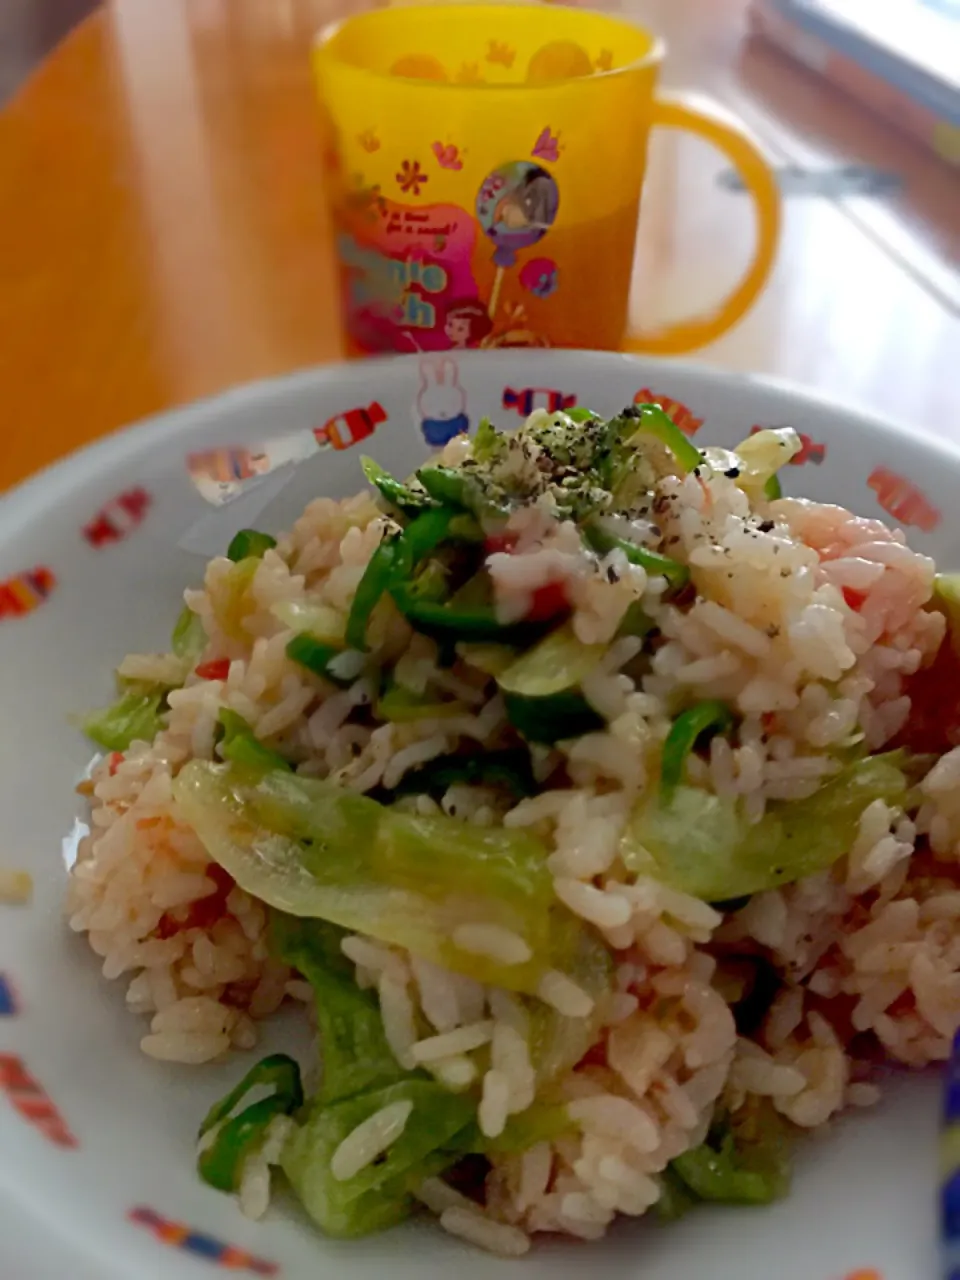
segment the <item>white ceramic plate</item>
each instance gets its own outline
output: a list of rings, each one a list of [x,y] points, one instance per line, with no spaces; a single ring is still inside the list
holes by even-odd
[[[765,381],[608,355],[562,352],[463,354],[439,376],[413,358],[321,370],[237,391],[111,437],[37,477],[0,502],[0,867],[27,868],[36,882],[31,906],[0,906],[0,1271],[4,1280],[141,1280],[211,1276],[218,1265],[236,1273],[353,1280],[435,1280],[454,1268],[462,1280],[511,1274],[565,1280],[587,1267],[596,1280],[853,1280],[915,1280],[935,1272],[937,1076],[892,1078],[883,1104],[802,1145],[792,1197],[769,1209],[701,1208],[673,1227],[623,1223],[602,1244],[544,1243],[524,1263],[498,1263],[420,1223],[354,1243],[329,1242],[313,1231],[291,1199],[283,1196],[260,1225],[245,1221],[231,1200],[198,1182],[193,1167],[193,1135],[206,1109],[245,1069],[242,1058],[208,1068],[177,1068],[144,1059],[136,1047],[145,1025],[124,1010],[122,983],[106,984],[85,941],[68,934],[61,917],[69,836],[82,809],[72,788],[92,753],[68,717],[111,698],[111,668],[126,652],[165,648],[184,587],[200,579],[202,560],[176,546],[184,531],[208,510],[187,479],[184,457],[199,448],[248,445],[276,432],[308,430],[351,410],[379,404],[387,417],[362,447],[390,470],[405,475],[428,454],[420,419],[493,416],[500,424],[519,423],[522,412],[566,396],[608,415],[636,397],[660,399],[705,441],[732,445],[754,425],[792,425],[808,437],[805,465],[787,468],[785,489],[904,523],[916,547],[936,555],[944,567],[960,568],[960,520],[954,515],[960,454],[931,440]],[[260,527],[279,529],[318,492],[340,497],[361,487],[357,448],[318,453],[259,514]],[[267,1029],[267,1045],[285,1032]]]

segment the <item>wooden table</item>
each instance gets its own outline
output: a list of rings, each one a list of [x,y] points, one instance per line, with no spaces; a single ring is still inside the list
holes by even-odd
[[[75,31],[0,116],[0,382],[5,406],[0,488],[64,453],[139,417],[251,379],[338,358],[341,353],[308,51],[313,32],[344,8],[328,0],[114,0]],[[828,393],[960,438],[960,277],[955,273],[957,177],[894,139],[891,151],[927,219],[909,254],[852,205],[799,199],[788,204],[784,244],[776,275],[762,302],[744,323],[700,354],[710,363],[781,374]],[[649,320],[704,306],[719,293],[747,251],[751,232],[746,200],[716,182],[720,163],[696,144],[665,137],[656,147],[637,260],[638,314]],[[674,44],[667,82],[700,86],[744,111],[780,161],[830,153],[808,111],[826,94],[769,52],[741,48],[744,0],[625,0],[621,10],[654,24]],[[796,111],[770,104],[770,86],[788,84],[795,82]]]

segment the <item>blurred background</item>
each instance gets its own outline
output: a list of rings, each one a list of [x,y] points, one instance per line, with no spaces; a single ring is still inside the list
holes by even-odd
[[[144,415],[252,379],[340,357],[341,348],[309,49],[318,27],[366,5],[332,0],[0,0],[0,375],[8,410],[0,487],[79,444]],[[785,204],[785,234],[775,275],[759,305],[733,330],[697,355],[709,363],[785,377],[941,434],[960,434],[960,3],[947,0],[614,0],[599,6],[650,26],[668,41],[664,83],[716,98],[752,130],[778,171]],[[718,156],[695,139],[664,134],[655,138],[634,268],[636,320],[651,323],[707,307],[738,276],[752,243],[751,206]]]

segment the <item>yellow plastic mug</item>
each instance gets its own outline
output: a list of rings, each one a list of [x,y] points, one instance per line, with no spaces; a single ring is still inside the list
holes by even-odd
[[[327,131],[326,166],[335,227],[345,328],[351,353],[432,351],[490,346],[554,346],[678,353],[704,345],[733,325],[751,305],[770,274],[779,235],[779,197],[771,170],[748,136],[710,111],[655,94],[663,44],[646,30],[596,12],[518,4],[441,5],[376,9],[324,30],[315,47],[314,64]],[[714,144],[736,167],[755,203],[758,234],[754,260],[728,298],[708,314],[644,334],[627,333],[629,290],[649,132],[653,124],[689,130]]]

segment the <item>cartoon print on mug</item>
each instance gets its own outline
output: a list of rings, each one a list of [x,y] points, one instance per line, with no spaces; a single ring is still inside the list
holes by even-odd
[[[420,429],[427,444],[434,448],[441,448],[458,435],[469,431],[469,419],[466,412],[466,394],[460,382],[459,369],[453,356],[443,354],[425,355],[419,361],[421,382],[414,408],[414,419]]]
[[[451,348],[462,349],[481,346],[494,327],[484,304],[475,298],[454,299],[446,308],[444,319],[444,332],[450,343]]]
[[[493,260],[496,270],[488,307],[491,319],[495,318],[505,270],[516,265],[518,252],[539,242],[549,231],[557,217],[560,196],[556,181],[546,169],[529,161],[515,161],[500,166],[485,177],[477,195],[476,212],[481,228],[495,246]]]

